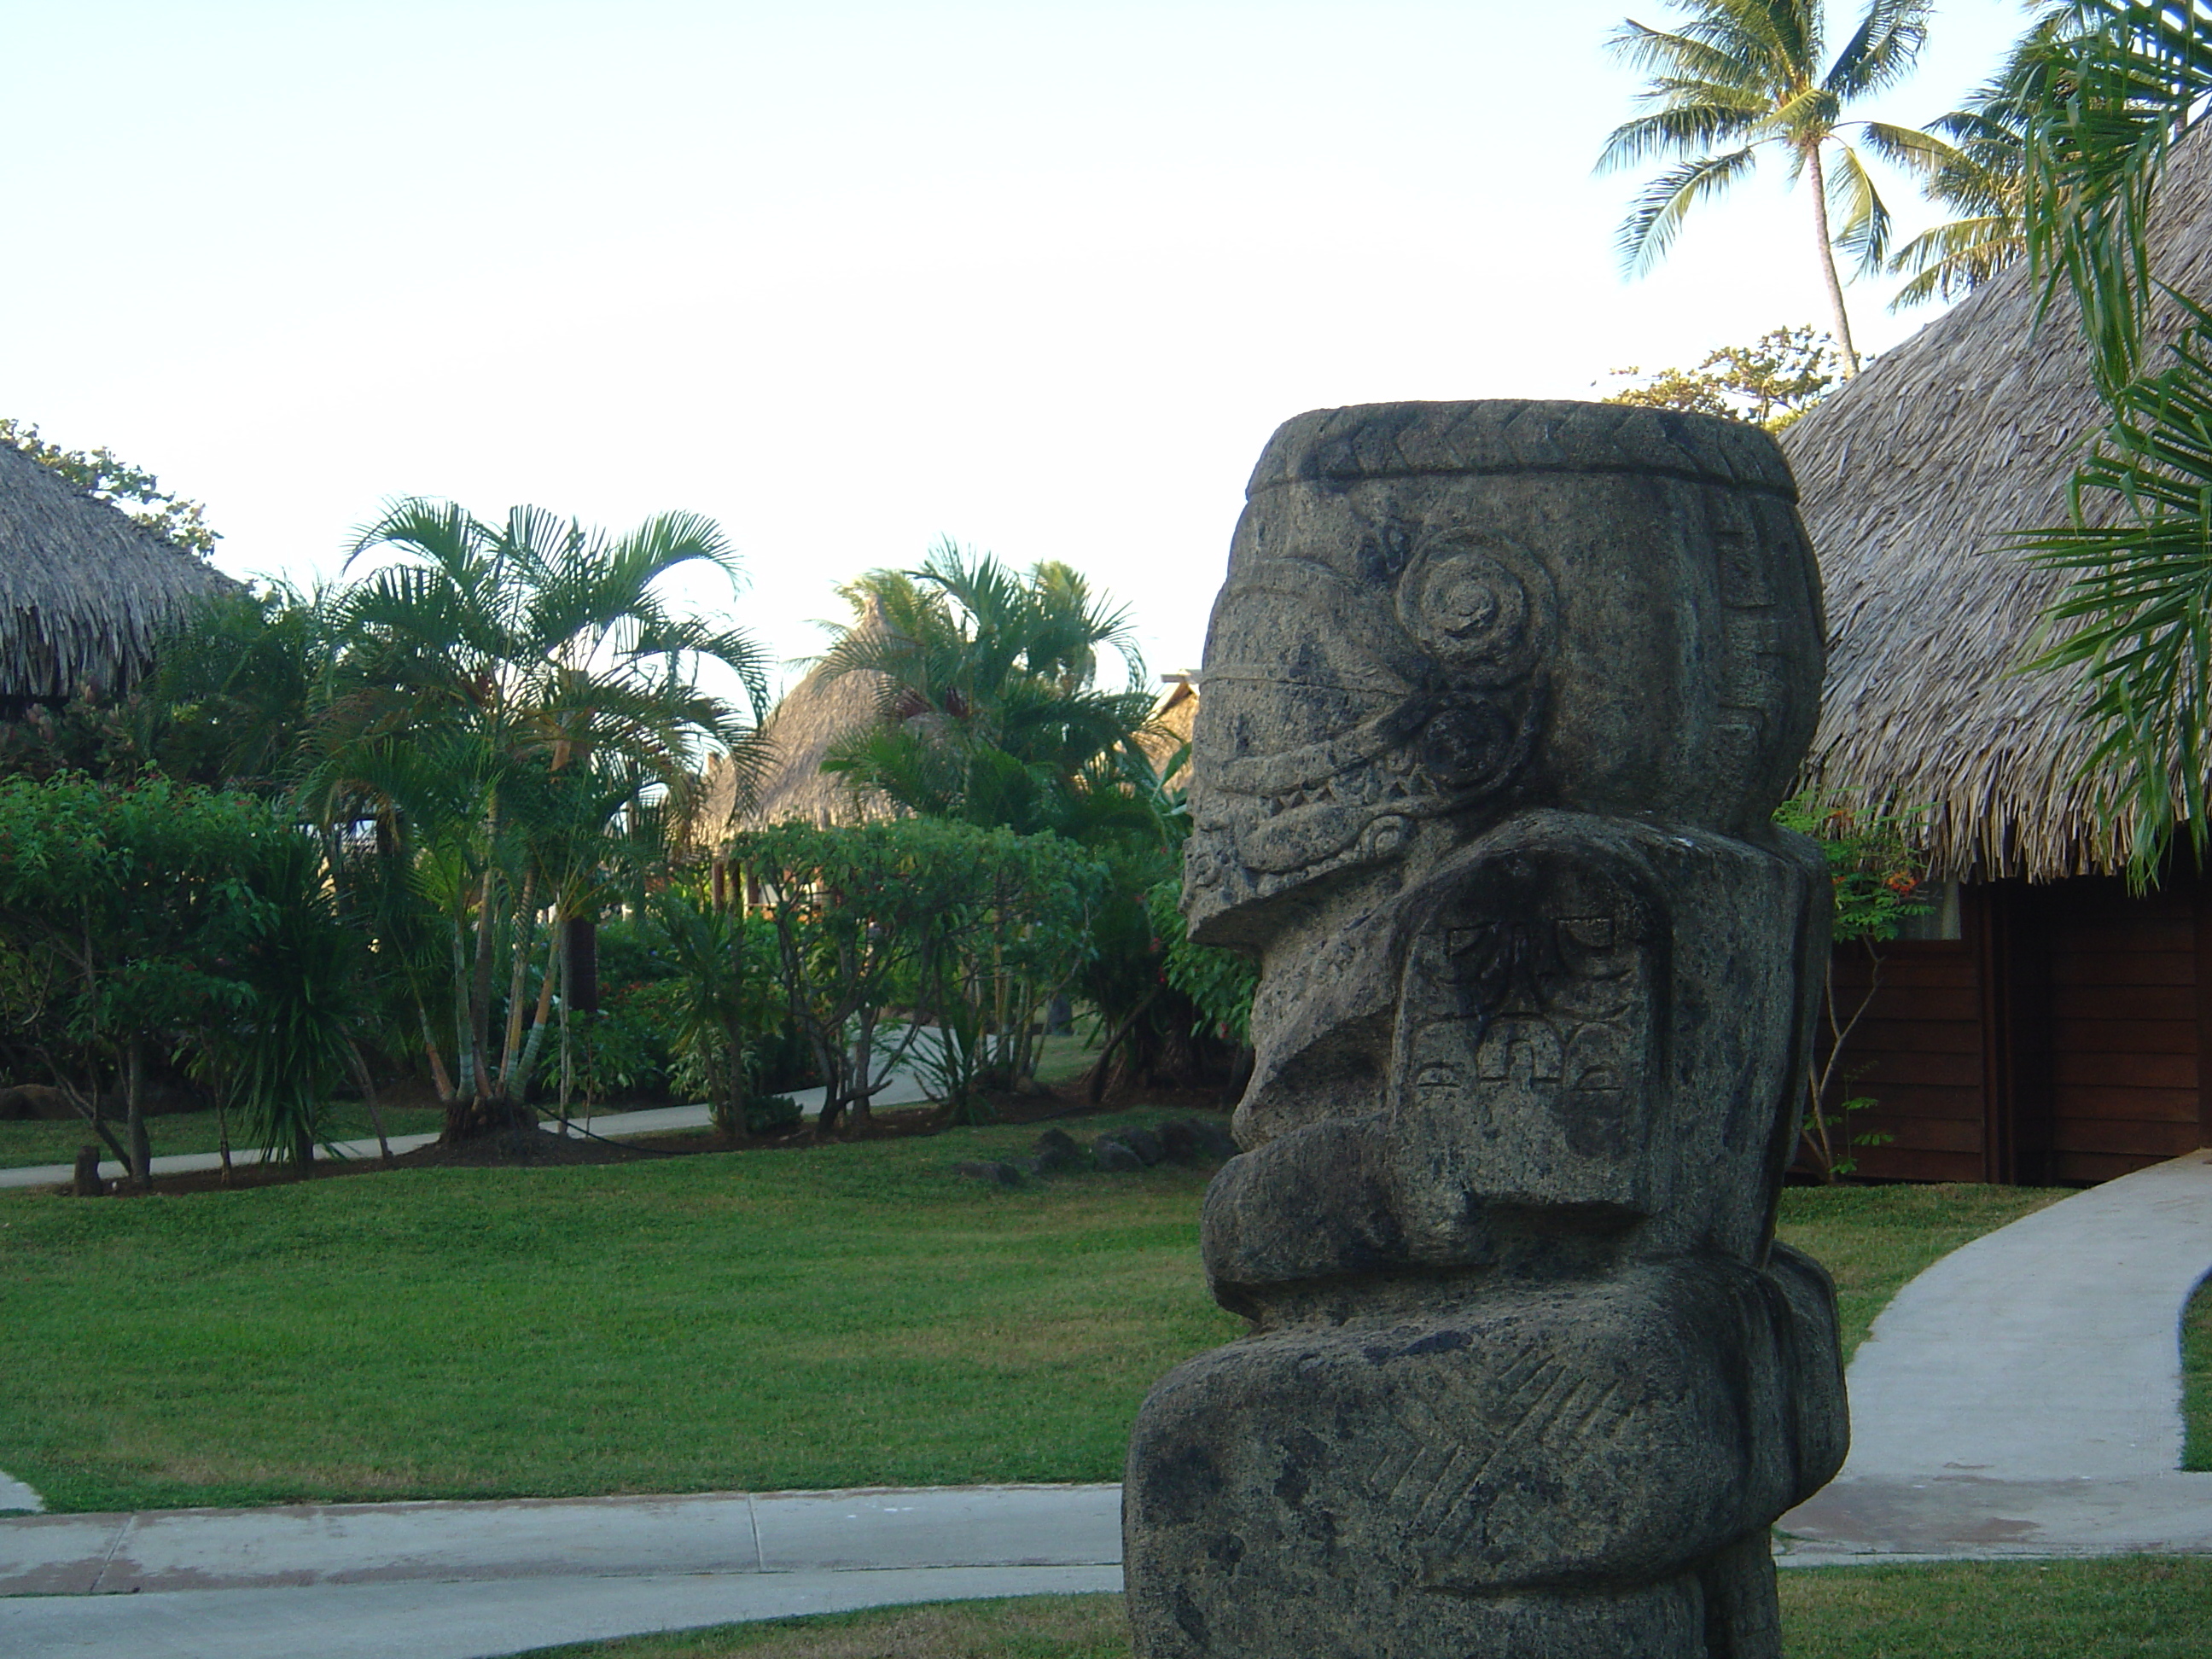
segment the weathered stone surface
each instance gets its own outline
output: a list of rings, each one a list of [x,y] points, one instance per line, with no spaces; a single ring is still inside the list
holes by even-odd
[[[1253,1333],[1164,1378],[1135,1425],[1124,1503],[1129,1605],[1140,1655],[1715,1659],[1779,1654],[1766,1527],[1839,1466],[1846,1431],[1832,1286],[1816,1265],[1773,1244],[1773,1206],[1791,1146],[1826,927],[1819,851],[1769,822],[1810,735],[1821,668],[1817,579],[1778,451],[1756,429],[1705,418],[1566,403],[1382,405],[1303,416],[1278,432],[1255,473],[1209,637],[1194,752],[1185,902],[1194,936],[1257,955],[1254,1075],[1235,1120],[1243,1147],[1208,1190],[1202,1249],[1212,1291]]]
[[[1165,1157],[1165,1149],[1161,1137],[1152,1130],[1140,1127],[1133,1127],[1119,1132],[1117,1138],[1148,1165],[1159,1164]]]
[[[1146,1167],[1143,1159],[1121,1139],[1109,1135],[1102,1135],[1094,1141],[1092,1149],[1094,1160],[1100,1170],[1113,1172],[1132,1172]]]
[[[1034,1144],[1034,1165],[1039,1173],[1058,1172],[1080,1168],[1084,1163],[1082,1150],[1078,1143],[1063,1130],[1049,1128],[1039,1133]]]
[[[962,1161],[952,1166],[956,1175],[988,1184],[1007,1188],[1018,1187],[1022,1183],[1023,1173],[1010,1164],[1000,1161]]]

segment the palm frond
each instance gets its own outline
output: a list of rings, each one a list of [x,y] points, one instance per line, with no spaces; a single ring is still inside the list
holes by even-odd
[[[1755,152],[1748,147],[1715,156],[1700,157],[1660,175],[1647,186],[1616,235],[1616,245],[1625,272],[1634,276],[1644,274],[1656,265],[1671,247],[1688,212],[1701,202],[1721,193],[1755,166]]]

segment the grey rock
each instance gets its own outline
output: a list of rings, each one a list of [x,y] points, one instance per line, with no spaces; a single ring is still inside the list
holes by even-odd
[[[953,1166],[955,1174],[966,1178],[1005,1188],[1018,1188],[1023,1181],[1022,1172],[1008,1163],[999,1161],[962,1161]]]
[[[1137,1654],[1147,1659],[1311,1655],[1316,1659],[1773,1659],[1780,1647],[1766,1528],[1840,1466],[1847,1434],[1832,1286],[1818,1266],[1771,1240],[1825,951],[1827,888],[1819,850],[1770,823],[1808,741],[1821,672],[1818,580],[1779,451],[1755,428],[1667,412],[1565,403],[1377,405],[1301,416],[1276,434],[1255,474],[1209,635],[1194,747],[1184,904],[1194,937],[1257,957],[1254,1069],[1200,1229],[1209,1285],[1252,1334],[1176,1369],[1152,1390],[1134,1425],[1125,1490],[1125,1568]]]
[[[1163,1161],[1166,1155],[1164,1146],[1159,1135],[1150,1129],[1141,1127],[1133,1127],[1119,1132],[1118,1139],[1132,1151],[1147,1165],[1156,1164]]]
[[[1111,1172],[1132,1172],[1146,1168],[1145,1161],[1124,1140],[1110,1135],[1102,1135],[1094,1141],[1092,1150],[1093,1158],[1098,1169]]]
[[[1061,1129],[1051,1128],[1039,1133],[1034,1144],[1033,1164],[1039,1173],[1057,1172],[1080,1168],[1085,1162],[1081,1146]]]

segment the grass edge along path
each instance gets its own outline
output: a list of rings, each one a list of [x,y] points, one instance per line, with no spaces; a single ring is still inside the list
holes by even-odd
[[[1947,1563],[1792,1569],[1779,1575],[1786,1659],[2195,1659],[2212,1648],[2212,1558],[2130,1558],[2045,1562]],[[1131,1649],[1120,1595],[1103,1595],[928,1604],[730,1626],[534,1650],[526,1659],[1129,1659]]]
[[[2181,1334],[2185,1438],[2183,1469],[2201,1472],[2212,1471],[2212,1274],[2197,1288],[2185,1311]]]
[[[1133,1409],[1159,1374],[1243,1328],[1206,1298],[1196,1251],[1201,1170],[1079,1175],[1007,1192],[953,1176],[957,1159],[1020,1157],[1036,1127],[1003,1126],[926,1138],[566,1169],[410,1170],[244,1190],[88,1202],[41,1194],[0,1197],[0,1373],[13,1379],[0,1425],[0,1464],[61,1510],[1116,1479]],[[2063,1195],[1984,1188],[1795,1189],[1784,1199],[1784,1235],[1827,1261],[1839,1283],[1848,1342],[1902,1284],[1948,1249]],[[1078,1135],[1160,1112],[1071,1121]]]

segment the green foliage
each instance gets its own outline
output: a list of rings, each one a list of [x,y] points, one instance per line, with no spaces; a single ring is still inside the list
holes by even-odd
[[[635,1096],[656,1096],[666,1089],[675,1066],[669,1032],[682,992],[672,980],[623,983],[603,992],[599,1011],[569,1013],[574,1090],[580,1099],[595,1104]]]
[[[434,1055],[455,1137],[518,1119],[542,1056],[567,960],[557,942],[572,918],[591,919],[614,892],[636,892],[696,807],[703,752],[720,749],[743,776],[762,752],[738,709],[699,689],[699,666],[710,659],[736,672],[758,712],[766,693],[758,653],[744,636],[670,607],[660,591],[672,571],[696,563],[733,572],[733,558],[716,526],[695,514],[661,514],[619,538],[526,507],[490,524],[448,502],[399,501],[360,534],[356,554],[381,550],[395,560],[325,598],[337,649],[319,702],[299,796],[322,824],[377,826],[360,902],[405,944],[395,953]]]
[[[1091,921],[1107,892],[1109,868],[1080,848],[1050,835],[1021,836],[1002,829],[969,834],[952,842],[952,857],[965,865],[967,885],[941,923],[945,932],[934,975],[922,983],[922,1003],[931,1015],[935,1034],[916,1050],[936,1097],[946,1102],[954,1121],[974,1122],[986,1115],[981,1097],[984,1089],[1009,1089],[1034,1076],[1041,1017],[1047,1000],[1066,987],[1096,948]]]
[[[1260,973],[1255,964],[1242,955],[1219,948],[1197,945],[1189,940],[1181,910],[1181,882],[1169,879],[1152,888],[1148,896],[1148,915],[1162,945],[1162,972],[1167,982],[1190,1000],[1207,1022],[1240,1046],[1250,1046],[1249,1016]]]
[[[1805,791],[1782,804],[1772,816],[1779,826],[1815,838],[1826,860],[1832,890],[1832,939],[1861,944],[1870,966],[1867,989],[1855,1006],[1843,1006],[1832,971],[1824,982],[1822,1006],[1826,1052],[1808,1072],[1806,1110],[1801,1137],[1801,1152],[1823,1181],[1831,1182],[1856,1171],[1854,1148],[1888,1143],[1886,1133],[1851,1130],[1850,1119],[1879,1105],[1873,1097],[1833,1097],[1853,1076],[1843,1067],[1847,1042],[1879,992],[1882,960],[1876,944],[1896,939],[1906,918],[1925,912],[1926,862],[1908,838],[1918,812],[1893,813],[1869,808],[1845,795]]]
[[[1682,159],[1650,182],[1622,225],[1618,240],[1624,269],[1642,275],[1664,258],[1690,211],[1752,173],[1762,151],[1780,152],[1793,179],[1808,179],[1823,276],[1833,307],[1834,333],[1848,374],[1858,368],[1834,258],[1839,249],[1871,272],[1887,258],[1890,217],[1859,151],[1844,136],[1854,126],[1868,151],[1893,160],[1926,149],[1927,135],[1879,123],[1843,121],[1846,106],[1900,82],[1917,62],[1932,8],[1928,0],[1870,0],[1859,22],[1826,67],[1826,28],[1823,0],[1674,0],[1686,20],[1672,32],[1625,20],[1608,43],[1616,57],[1650,78],[1636,100],[1644,112],[1613,130],[1601,152],[1597,170],[1607,173],[1671,156]]]
[[[115,506],[135,521],[181,548],[204,556],[210,553],[220,535],[206,526],[203,505],[161,489],[155,475],[122,460],[106,447],[89,452],[66,450],[43,439],[36,425],[0,416],[0,441],[25,453],[94,499]]]
[[[1711,352],[1693,369],[1669,368],[1649,375],[1635,366],[1610,371],[1613,377],[1640,380],[1641,383],[1624,386],[1600,400],[1609,404],[1669,409],[1738,419],[1778,432],[1809,410],[1840,379],[1844,365],[1832,339],[1807,325],[1772,330],[1749,346],[1723,346]]]
[[[372,1013],[368,957],[362,938],[338,915],[319,848],[303,833],[294,830],[265,842],[255,875],[257,892],[234,970],[246,993],[232,1019],[209,1024],[198,1038],[206,1073],[242,1113],[248,1140],[274,1158],[307,1161],[315,1145],[330,1139],[325,1125],[332,1096],[361,1063],[353,1042]]]
[[[2023,242],[2046,308],[2068,292],[2111,422],[2073,478],[2071,525],[2021,532],[2014,546],[2071,578],[2046,614],[2051,647],[2030,666],[2080,674],[2087,689],[2081,715],[2096,738],[2082,769],[2096,781],[2098,811],[2116,836],[2124,825],[2130,875],[2139,885],[2156,881],[2180,824],[2201,859],[2212,843],[2204,799],[2208,693],[2212,693],[2212,508],[2204,492],[2212,477],[2212,313],[2179,295],[2186,329],[2160,369],[2144,368],[2144,325],[2159,285],[2149,269],[2149,234],[2158,183],[2172,141],[2212,93],[2212,7],[2083,0],[2051,11],[2020,49],[2024,80]]]
[[[343,1061],[362,969],[356,946],[323,895],[318,850],[290,822],[253,797],[175,783],[154,774],[121,789],[73,776],[0,780],[0,933],[12,963],[10,1019],[63,1088],[142,1180],[148,1156],[138,1085],[148,1053],[187,1036],[229,1062],[230,1082],[273,1144],[300,1146]],[[117,1144],[99,1117],[98,1101],[118,1086],[129,1101],[130,1148]]]
[[[844,775],[856,790],[878,792],[914,813],[1092,842],[1103,829],[1160,834],[1151,801],[1152,767],[1135,741],[1151,714],[1130,622],[1066,564],[1042,562],[1019,575],[991,556],[965,553],[950,542],[937,545],[917,570],[874,570],[842,590],[856,612],[823,659],[836,673],[863,672],[882,676],[881,722],[834,744],[823,770]],[[1100,652],[1119,653],[1129,674],[1128,690],[1108,692],[1096,686]]]
[[[1961,296],[2025,257],[2026,153],[2030,124],[2051,94],[2052,44],[2069,32],[2076,16],[2071,5],[2047,6],[1995,76],[1975,91],[1961,106],[1928,124],[1926,147],[1896,157],[1917,174],[1930,199],[1960,216],[1912,238],[1893,254],[1888,269],[1911,276],[1889,304],[1892,311]]]
[[[793,822],[739,835],[730,843],[729,860],[762,884],[776,943],[776,972],[792,1023],[811,1044],[827,1085],[820,1128],[833,1133],[848,1110],[863,1124],[894,1063],[910,1054],[934,1070],[957,1114],[969,1112],[983,1083],[1021,1076],[1036,1011],[1081,963],[1089,948],[1088,921],[1105,878],[1097,863],[1057,838],[915,817],[828,830]],[[895,1036],[883,1030],[885,1014],[897,1006],[914,1015]],[[939,1035],[921,1038],[923,1015],[931,1016]],[[881,1056],[878,1042],[888,1036],[890,1055]]]
[[[1887,812],[1865,806],[1846,793],[1829,794],[1808,789],[1778,806],[1773,820],[1783,828],[1815,838],[1828,863],[1833,896],[1832,937],[1838,942],[1893,940],[1905,919],[1926,912],[1926,860],[1909,838],[1922,812]]]
[[[746,1098],[748,1032],[774,1029],[782,1012],[775,974],[775,936],[772,927],[749,922],[741,912],[715,906],[700,895],[671,884],[652,894],[648,909],[665,957],[677,971],[667,985],[672,1004],[669,1047],[677,1063],[672,1078],[678,1088],[708,1103],[714,1126],[726,1135],[739,1138],[750,1131]]]

